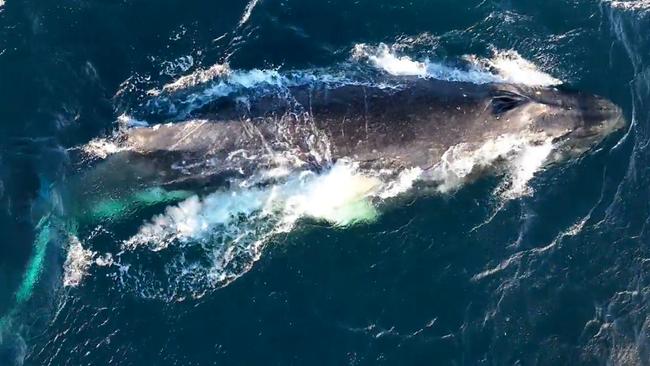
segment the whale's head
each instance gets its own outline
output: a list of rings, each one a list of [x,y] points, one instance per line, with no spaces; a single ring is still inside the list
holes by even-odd
[[[515,128],[533,133],[542,138],[552,140],[556,148],[558,158],[569,158],[577,156],[591,149],[611,134],[625,127],[626,123],[621,108],[610,101],[598,96],[570,90],[561,87],[555,88],[533,88],[517,86],[496,87],[491,93],[490,106],[490,113],[501,121],[510,124],[510,128]]]

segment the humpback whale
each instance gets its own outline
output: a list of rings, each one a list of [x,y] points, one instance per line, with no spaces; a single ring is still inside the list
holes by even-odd
[[[179,195],[188,190],[196,192],[255,177],[257,184],[298,168],[316,171],[324,169],[342,159],[348,159],[357,163],[362,170],[399,172],[413,168],[421,169],[435,185],[435,169],[452,149],[462,146],[466,153],[505,136],[524,140],[530,145],[552,144],[554,152],[546,159],[549,164],[582,154],[625,125],[620,108],[604,98],[563,88],[539,87],[500,83],[478,84],[419,78],[405,81],[396,87],[345,85],[334,87],[290,87],[281,95],[267,95],[248,101],[218,100],[196,112],[189,120],[144,127],[128,128],[118,133],[119,151],[109,156],[81,175],[73,187],[81,194],[118,196],[127,191],[161,188]]]

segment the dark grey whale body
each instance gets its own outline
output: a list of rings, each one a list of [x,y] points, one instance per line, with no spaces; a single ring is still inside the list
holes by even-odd
[[[205,108],[192,120],[153,126],[127,129],[120,134],[120,143],[127,150],[113,154],[82,176],[83,190],[92,193],[107,189],[115,194],[126,187],[137,189],[156,186],[171,189],[197,189],[222,185],[234,179],[242,179],[278,168],[322,169],[340,159],[346,158],[359,163],[362,169],[390,169],[395,171],[415,167],[427,170],[438,164],[446,151],[461,144],[469,148],[476,147],[503,136],[525,139],[533,144],[553,141],[557,147],[556,157],[571,156],[585,151],[608,135],[624,126],[620,108],[600,97],[558,89],[506,84],[477,84],[426,79],[412,79],[395,88],[348,85],[331,88],[294,87],[283,96],[267,95],[244,104],[221,100]]]

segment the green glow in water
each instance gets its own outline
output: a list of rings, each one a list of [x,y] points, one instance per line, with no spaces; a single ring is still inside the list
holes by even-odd
[[[145,207],[157,204],[173,202],[185,199],[193,195],[193,192],[180,190],[168,191],[159,187],[153,187],[136,193],[126,198],[120,199],[115,199],[111,198],[103,200],[94,205],[90,210],[91,218],[95,220],[120,219],[127,215],[134,210],[140,207]]]
[[[35,285],[39,279],[42,272],[45,259],[47,246],[50,240],[51,234],[50,219],[49,215],[40,220],[37,226],[38,232],[37,236],[34,242],[33,253],[34,253],[29,262],[21,284],[16,294],[16,300],[17,304],[21,304],[30,298]]]
[[[339,227],[346,227],[357,224],[374,222],[379,215],[377,209],[369,202],[365,200],[360,200],[349,204],[336,210],[336,219],[334,222],[334,226]]]
[[[168,191],[162,188],[155,187],[137,193],[133,196],[136,202],[138,202],[149,205],[185,199],[189,197],[194,194],[192,192],[180,190]]]
[[[100,202],[95,205],[92,209],[92,216],[95,218],[105,219],[110,218],[123,216],[127,208],[125,203],[120,201],[111,199],[107,199]]]

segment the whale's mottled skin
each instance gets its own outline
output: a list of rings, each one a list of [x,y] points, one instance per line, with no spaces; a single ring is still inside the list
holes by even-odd
[[[365,169],[401,169],[411,167],[432,168],[446,151],[457,144],[478,145],[502,135],[525,135],[532,143],[554,139],[564,155],[575,155],[585,151],[625,125],[620,108],[605,99],[596,96],[553,88],[531,87],[508,84],[477,84],[426,79],[414,79],[403,83],[398,89],[351,85],[328,88],[297,87],[289,90],[289,95],[261,97],[245,105],[220,101],[202,110],[193,120],[126,130],[121,136],[121,143],[129,149],[110,156],[83,176],[84,186],[102,189],[136,187],[199,188],[223,184],[233,177],[245,177],[283,165],[301,166],[311,169],[320,169],[343,157],[355,160]]]

